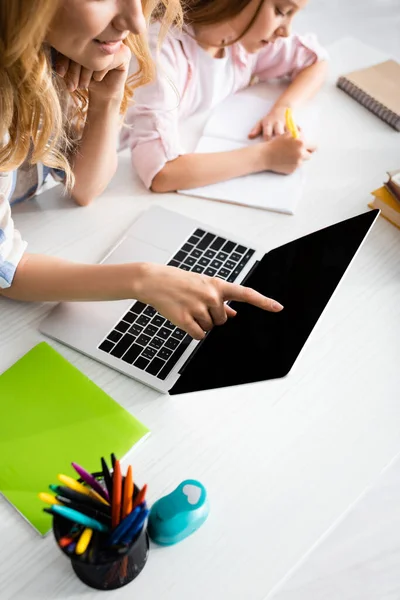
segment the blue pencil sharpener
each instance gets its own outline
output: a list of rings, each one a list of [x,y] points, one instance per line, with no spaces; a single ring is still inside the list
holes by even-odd
[[[160,545],[172,545],[181,541],[197,530],[205,521],[209,513],[209,505],[206,490],[202,484],[195,480],[185,480],[171,493],[161,498],[152,506],[149,517],[148,524],[148,533],[151,539],[156,543]]]

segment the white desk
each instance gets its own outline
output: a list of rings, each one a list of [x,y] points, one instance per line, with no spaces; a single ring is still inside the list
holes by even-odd
[[[152,549],[146,568],[136,581],[113,594],[113,598],[142,598],[146,600],[262,600],[317,539],[375,477],[400,448],[400,260],[400,238],[398,230],[380,218],[314,333],[301,359],[287,378],[253,385],[173,397],[164,396],[55,342],[54,347],[152,429],[152,436],[129,457],[138,482],[148,482],[150,503],[188,476],[200,479],[210,492],[211,512],[205,527],[177,547]],[[15,222],[28,241],[31,252],[46,252],[78,260],[97,261],[141,210],[154,202],[184,213],[243,236],[267,249],[365,210],[371,190],[381,185],[386,169],[399,167],[400,135],[332,86],[337,73],[384,57],[347,39],[330,47],[334,73],[320,100],[328,112],[318,154],[310,164],[307,190],[295,217],[175,195],[157,196],[144,192],[131,174],[129,156],[122,153],[118,173],[106,193],[87,209],[74,208],[70,202],[43,196],[16,209]],[[41,540],[5,501],[0,500],[0,596],[2,600],[94,598],[101,595],[80,583],[50,537]],[[4,369],[39,340],[38,323],[50,307],[43,304],[24,304],[1,299],[0,370]]]

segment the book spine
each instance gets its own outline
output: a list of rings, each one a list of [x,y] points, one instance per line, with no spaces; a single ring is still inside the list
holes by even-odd
[[[400,115],[396,114],[386,106],[379,102],[350,81],[344,77],[340,77],[337,82],[337,87],[346,93],[374,114],[387,123],[396,130],[400,132]]]

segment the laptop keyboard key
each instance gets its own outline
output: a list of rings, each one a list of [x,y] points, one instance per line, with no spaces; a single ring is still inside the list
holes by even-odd
[[[178,340],[171,336],[165,343],[165,347],[170,349],[173,350],[179,345],[179,340]],[[150,345],[152,345],[151,343]]]
[[[198,266],[200,265],[195,265],[192,270],[192,272],[200,274],[201,273],[204,271],[204,267]]]
[[[231,260],[237,262],[241,259],[241,255],[235,252],[231,254],[230,259]]]
[[[175,329],[176,326],[171,321],[167,320],[166,322],[165,320],[164,327],[168,327],[167,328],[172,330]]]
[[[155,315],[151,321],[151,324],[156,326],[159,327],[163,325],[165,321],[165,319],[159,315],[157,313],[156,317]]]
[[[213,260],[210,265],[212,268],[219,269],[222,265],[223,263],[221,261],[217,260]]]
[[[185,259],[184,264],[190,265],[188,266],[193,266],[196,262],[196,258],[193,257],[193,256],[189,256]]]
[[[184,352],[192,340],[192,338],[187,334],[178,347],[173,353],[166,363],[165,365],[159,373],[158,376],[159,379],[164,380],[168,375],[181,357]]]
[[[141,334],[143,330],[143,328],[134,323],[127,332],[130,333],[130,334],[135,336],[135,337]]]
[[[123,320],[129,323],[133,323],[137,317],[137,314],[136,314],[132,312],[128,312],[123,318]]]
[[[216,257],[217,260],[224,261],[227,259],[228,256],[229,255],[223,252],[219,252]]]
[[[115,346],[111,352],[110,353],[111,355],[116,357],[117,358],[121,358],[136,339],[133,336],[128,333],[127,332]]]
[[[230,260],[229,260],[225,262],[224,267],[227,269],[231,270],[235,268],[236,267],[236,263]]]
[[[204,257],[202,257],[198,262],[198,264],[204,267],[208,266],[208,265],[210,262],[210,260]]]
[[[142,356],[141,356],[135,361],[134,366],[144,371],[149,364],[150,362],[151,361]]]
[[[187,243],[194,245],[196,245],[199,241],[200,238],[199,237],[191,236],[188,241]]]
[[[151,360],[155,355],[157,352],[157,350],[156,349],[149,346],[142,352],[142,356],[146,358]]]
[[[235,249],[235,252],[240,254],[244,254],[246,251],[246,247],[245,247],[241,245],[237,245]]]
[[[190,266],[189,266],[185,264],[181,264],[179,268],[186,271],[190,271]]]
[[[128,349],[128,351],[123,355],[122,360],[130,364],[133,364],[137,357],[139,356],[143,349],[143,347],[135,343]]]
[[[225,239],[221,237],[217,237],[212,244],[210,248],[212,249],[210,250],[216,250],[216,251],[220,250],[220,249],[226,241]]]
[[[214,252],[216,251],[211,250],[207,250],[204,254],[205,257],[210,259],[214,258],[216,253]]]
[[[181,340],[185,337],[186,333],[186,332],[178,328],[172,333],[172,337],[177,338],[175,339]]]
[[[165,327],[162,327],[158,332],[158,336],[164,340],[168,338],[171,333],[171,330]]]
[[[139,336],[136,341],[137,343],[143,346],[146,346],[149,342],[151,338],[148,336],[143,334]]]
[[[121,321],[115,326],[115,330],[116,330],[122,333],[125,333],[129,327],[129,323],[124,322],[126,321]]]
[[[173,258],[173,260],[180,262],[184,261],[187,255],[187,253],[181,250],[177,252],[177,253]]]
[[[150,324],[145,328],[143,333],[147,335],[152,337],[153,336],[157,333],[158,329],[157,327],[151,324]]]
[[[111,341],[110,340],[106,340],[102,342],[102,343],[99,347],[99,349],[107,353],[111,353],[110,352],[114,347],[115,344]]]
[[[193,235],[199,237],[203,237],[205,233],[205,231],[202,231],[204,230],[198,228],[198,230],[197,228]]]
[[[157,355],[158,357],[164,359],[162,360],[167,360],[171,356],[172,352],[173,351],[169,349],[164,347],[160,349]]]
[[[230,271],[224,268],[222,268],[218,273],[218,275],[222,278],[226,278],[230,275]]]
[[[215,275],[216,271],[216,269],[208,267],[204,272],[205,275],[212,277]]]
[[[198,248],[202,250],[206,250],[211,243],[215,238],[216,236],[210,233],[207,233],[201,240],[197,245],[197,249]]]
[[[156,313],[157,312],[156,309],[151,306],[147,306],[143,314],[150,317],[154,316]]]
[[[145,304],[139,301],[138,301],[134,303],[134,305],[129,310],[137,314],[140,314],[146,306]]]
[[[158,337],[156,337],[152,339],[149,345],[150,346],[156,348],[154,349],[158,349],[163,345],[164,341]]]
[[[141,326],[145,326],[149,323],[150,319],[151,318],[147,316],[143,314],[144,315],[140,315],[136,321],[136,324]]]
[[[198,258],[202,256],[202,251],[198,249],[194,249],[191,253],[191,256],[195,258]]]
[[[165,364],[165,361],[162,360],[156,357],[155,357],[150,363],[148,367],[146,368],[146,372],[150,373],[152,375],[156,375]]]
[[[186,243],[182,246],[181,250],[184,252],[190,253],[193,249],[194,246],[192,244]]]
[[[232,252],[234,249],[236,245],[235,243],[231,241],[227,241],[224,246],[223,245],[222,251],[228,253],[228,254]]]
[[[178,267],[180,263],[178,262],[180,261],[172,260],[174,259],[170,260],[167,264],[168,264],[168,266]]]
[[[122,333],[119,332],[114,330],[115,331],[110,332],[109,336],[108,334],[108,339],[115,343],[119,341],[119,340],[122,336]]]

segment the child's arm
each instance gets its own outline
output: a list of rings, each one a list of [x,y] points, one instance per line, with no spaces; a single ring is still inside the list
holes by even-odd
[[[156,192],[166,192],[194,188],[216,183],[241,176],[268,170],[284,174],[289,174],[299,167],[303,161],[310,158],[314,148],[307,147],[303,141],[293,139],[288,135],[268,141],[231,151],[202,154],[186,154],[166,163],[164,167],[157,173],[152,182],[151,189]]]
[[[327,54],[319,45],[314,36],[306,36],[302,37],[294,35],[289,38],[279,40],[261,52],[256,64],[255,73],[261,80],[267,80],[273,78],[291,77],[291,82],[287,88],[281,95],[267,115],[255,125],[249,134],[250,140],[262,134],[267,141],[274,135],[281,135],[286,131],[285,122],[285,112],[288,107],[294,108],[312,98],[321,87],[326,77],[327,69]]]
[[[130,51],[124,44],[121,51],[116,55],[112,67],[106,72],[93,73],[60,55],[57,61],[57,72],[64,77],[70,91],[79,88],[89,87],[89,106],[83,133],[78,148],[71,161],[75,182],[72,192],[72,196],[79,205],[86,205],[103,192],[113,176],[117,167],[117,141],[120,122],[120,108],[127,76],[130,57]]]

